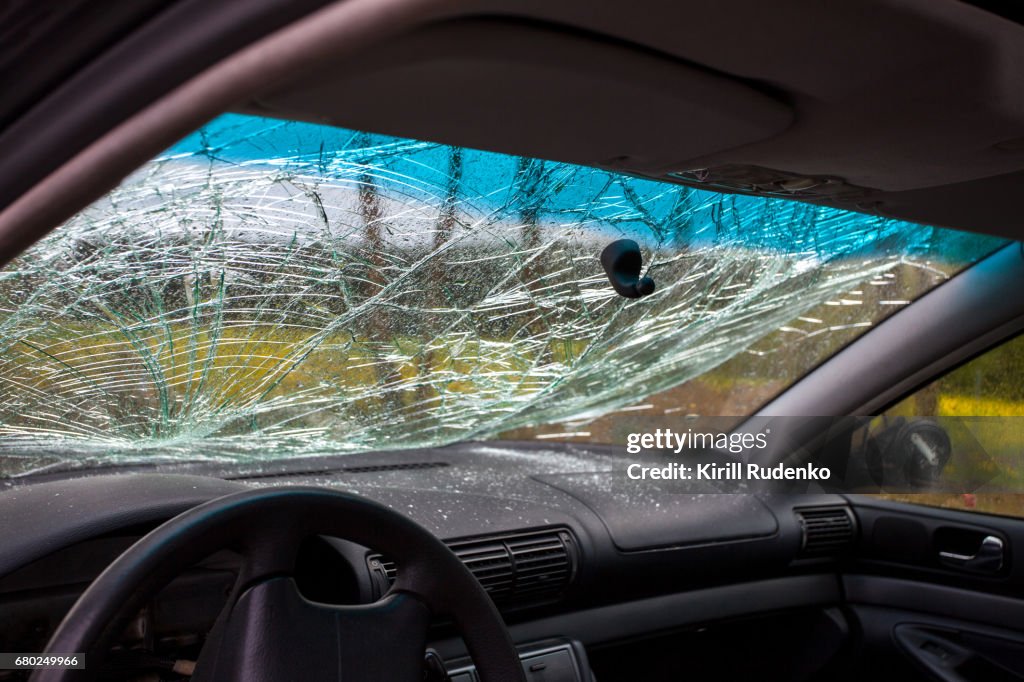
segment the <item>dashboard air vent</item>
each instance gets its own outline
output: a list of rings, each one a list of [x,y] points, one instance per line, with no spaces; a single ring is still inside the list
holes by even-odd
[[[578,564],[578,547],[575,539],[568,529],[546,529],[449,541],[445,542],[476,577],[495,602],[500,605],[520,607],[556,600],[560,597],[575,575]],[[376,553],[368,556],[368,565],[375,580],[377,596],[382,594],[394,583],[398,570],[394,562]]]
[[[837,555],[853,542],[855,531],[854,519],[850,510],[846,507],[831,507],[807,508],[795,510],[800,523],[802,535],[801,558],[808,558]]]

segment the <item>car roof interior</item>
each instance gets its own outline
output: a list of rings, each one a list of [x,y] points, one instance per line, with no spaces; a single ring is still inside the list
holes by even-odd
[[[656,178],[711,185],[725,190],[756,190],[912,220],[1006,233],[1010,207],[1006,192],[985,193],[982,187],[1007,181],[1024,166],[1024,27],[961,2],[761,3],[761,2],[615,4],[597,13],[586,3],[525,3],[485,18],[452,18],[412,29],[387,45],[323,67],[256,98],[247,108],[273,116],[304,119],[416,138],[615,169]]]
[[[630,3],[472,1],[458,3],[407,1],[388,2],[352,18],[374,28],[367,40],[312,52],[300,65],[232,105],[236,110],[600,167],[724,191],[774,195],[920,222],[1019,238],[1014,191],[1024,175],[1024,31],[1019,14],[955,0],[873,0],[855,3],[775,2],[670,3],[646,0]],[[0,112],[0,145],[9,150],[0,177],[10,178],[0,200],[7,204],[32,180],[20,153],[34,150],[50,171],[85,144],[153,101],[160,90],[139,84],[157,72],[169,83],[182,82],[240,46],[312,10],[316,4],[261,1],[236,20],[231,45],[211,38],[231,24],[231,11],[183,1],[167,5],[126,3],[103,26],[90,26],[56,49],[47,71],[33,66]],[[71,32],[84,3],[66,3],[43,28],[4,43],[0,66],[9,76],[37,63],[39,50]],[[104,68],[131,55],[142,35],[150,49],[120,84],[103,81]],[[14,2],[7,13],[25,23],[41,11],[36,3]],[[79,122],[62,124],[61,111],[74,102]],[[177,56],[170,36],[188,45],[189,60]],[[103,94],[107,103],[90,114],[90,98]],[[98,48],[122,33],[127,38],[104,52]],[[112,106],[110,93],[133,86]],[[60,78],[64,87],[46,89]],[[75,58],[88,60],[75,71]]]

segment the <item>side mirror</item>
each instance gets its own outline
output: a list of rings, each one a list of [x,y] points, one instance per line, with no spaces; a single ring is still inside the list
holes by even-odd
[[[930,489],[937,482],[952,454],[952,448],[950,438],[946,430],[935,421],[927,418],[909,419],[898,417],[890,424],[870,436],[864,451],[867,468],[874,482],[884,488],[908,488],[912,490]]]

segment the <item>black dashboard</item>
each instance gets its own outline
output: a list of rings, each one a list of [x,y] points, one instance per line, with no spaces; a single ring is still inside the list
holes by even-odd
[[[170,465],[87,475],[64,472],[0,491],[0,543],[0,650],[41,651],[50,632],[86,585],[135,540],[170,517],[215,497],[252,487],[310,485],[336,488],[368,496],[409,516],[446,541],[492,595],[526,657],[578,651],[573,663],[616,643],[757,614],[826,609],[840,600],[841,584],[835,565],[856,538],[856,520],[845,499],[835,494],[737,495],[709,489],[631,482],[623,473],[627,456],[612,447],[500,443],[469,443],[449,448],[263,463]],[[140,649],[157,658],[166,651],[168,666],[199,647],[232,585],[237,559],[227,552],[212,556],[168,586],[125,635],[122,666],[137,665]],[[312,538],[304,545],[296,566],[296,580],[307,599],[330,603],[368,603],[385,593],[400,567],[371,549],[337,538]],[[464,661],[465,650],[451,625],[439,620],[432,628],[432,647],[454,672],[472,677]],[[548,674],[535,679],[558,680],[547,663],[532,663]]]

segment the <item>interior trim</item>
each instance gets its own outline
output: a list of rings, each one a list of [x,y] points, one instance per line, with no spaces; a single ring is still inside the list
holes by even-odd
[[[0,70],[0,80],[11,80],[0,109],[0,201],[1,209],[105,132],[218,60],[327,3],[331,0],[247,0],[243,2],[210,2],[206,0],[137,0],[125,3],[106,3],[101,13],[87,0],[64,0],[57,13],[70,11],[60,26],[73,37],[47,32],[31,37],[31,52],[19,53],[15,45],[4,45],[1,50],[15,50],[7,72]],[[12,5],[27,5],[30,0],[19,0]]]
[[[842,581],[847,603],[870,605],[891,609],[939,615],[948,618],[979,622],[992,626],[997,626],[1019,631],[1024,620],[1024,601],[1007,597],[916,581],[864,575],[844,575]]]
[[[557,637],[571,637],[587,646],[735,617],[803,607],[837,605],[841,600],[840,584],[835,574],[816,574],[750,582],[666,595],[577,611],[508,626],[513,641],[522,642]],[[430,644],[444,659],[464,657],[467,651],[459,638],[450,638]]]

